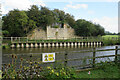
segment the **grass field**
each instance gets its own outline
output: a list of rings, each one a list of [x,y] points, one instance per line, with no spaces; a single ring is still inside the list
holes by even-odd
[[[110,64],[106,64],[100,67],[102,68],[99,69],[92,70],[91,69],[90,74],[87,73],[90,71],[86,71],[80,72],[78,73],[77,78],[120,78],[120,65]]]
[[[106,35],[102,36],[102,38],[104,45],[116,45],[120,44],[119,37],[119,35]]]
[[[117,38],[120,36],[116,35],[105,35],[101,37],[107,39]]]
[[[103,35],[105,36],[101,36],[104,37],[118,37],[118,35]]]

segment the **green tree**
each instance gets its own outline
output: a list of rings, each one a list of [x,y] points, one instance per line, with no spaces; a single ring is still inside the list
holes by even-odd
[[[67,13],[66,16],[65,20],[66,22],[67,23],[72,27],[76,26],[75,25],[75,21],[74,16],[71,15]]]
[[[24,27],[26,26],[28,21],[28,17],[24,11],[20,11],[16,9],[14,9],[14,10],[9,12],[7,15],[2,18],[4,22],[3,21],[3,25],[2,30],[5,30],[9,32],[9,35],[7,36],[15,36],[13,37],[18,36],[24,36],[25,35],[24,31]]]
[[[89,29],[89,23],[86,21],[82,19],[80,19],[76,21],[76,24],[75,29],[76,35],[81,36],[89,36],[90,34],[90,30],[89,32],[90,27]]]
[[[100,36],[105,35],[105,30],[101,25],[97,24],[95,24],[95,26],[97,30],[96,34],[98,35],[102,35]]]
[[[54,17],[53,12],[46,7],[41,7],[40,13],[39,24],[41,25],[38,25],[44,29],[48,26],[53,24],[55,20],[54,21]]]
[[[32,20],[29,19],[27,25],[24,29],[25,33],[27,34],[28,33],[37,27],[36,24],[36,22]]]
[[[69,24],[71,27],[75,26],[75,21],[74,16],[70,15],[69,13],[65,13],[64,11],[57,9],[55,9],[53,10],[55,22],[62,25],[60,26],[63,27],[65,23]]]
[[[75,29],[76,35],[81,36],[93,36],[104,35],[105,30],[104,30],[103,26],[102,28],[99,24],[93,24],[92,22],[84,20],[85,19],[80,19],[76,21],[76,24],[74,28]]]
[[[120,35],[120,32],[117,34]]]
[[[40,26],[39,19],[41,15],[40,16],[40,11],[38,6],[34,5],[32,5],[30,9],[27,11],[26,10],[27,16],[28,16],[30,20],[29,19],[30,23],[32,19],[32,23],[33,21],[37,24],[35,25],[39,27]]]
[[[7,37],[8,35],[9,37],[9,32],[7,30],[4,30],[3,32],[2,30],[2,34]]]
[[[67,21],[65,21],[66,17],[65,12],[61,10],[57,9],[55,9],[52,11],[56,14],[54,16],[56,17],[56,21],[59,25],[60,23],[62,28],[63,27],[65,22]]]
[[[40,9],[38,6],[34,5],[32,5],[30,9],[26,11],[22,11],[15,9],[11,11],[6,15],[2,17],[3,22],[3,26],[2,29],[5,36],[26,36],[27,32],[28,33],[37,27],[40,27],[46,30],[47,25],[48,26],[52,26],[57,27],[55,26],[59,27],[57,26],[63,27],[65,23],[70,25],[71,27],[75,29],[76,35],[81,36],[93,36],[104,35],[105,31],[103,27],[101,25],[97,24],[93,24],[92,22],[84,20],[85,19],[79,19],[76,21],[75,22],[74,16],[68,13],[66,13],[63,11],[58,9],[50,10],[50,9],[46,7],[42,7],[41,5]]]

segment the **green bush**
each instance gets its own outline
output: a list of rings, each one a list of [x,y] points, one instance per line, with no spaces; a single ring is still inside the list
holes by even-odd
[[[119,44],[118,40],[103,40],[103,44],[106,45],[114,45]]]
[[[75,70],[72,68],[62,66],[61,63],[59,66],[56,62],[56,66],[52,67],[54,66],[50,66],[44,67],[44,68],[39,65],[43,63],[40,61],[33,61],[29,60],[27,61],[22,58],[21,57],[20,64],[18,67],[16,63],[17,57],[16,55],[12,54],[12,63],[10,64],[6,64],[8,65],[4,66],[3,75],[2,79],[6,79],[10,78],[12,79],[19,80],[20,78],[25,79],[32,80],[30,79],[35,79],[35,78],[39,79],[43,78],[44,79],[48,79],[46,80],[53,78],[59,78],[63,79],[68,78],[74,78],[76,77]],[[23,66],[23,64],[24,60],[27,64],[28,62],[28,65]]]
[[[53,26],[53,28],[59,28],[59,26]]]
[[[47,70],[44,75],[45,77],[45,78],[49,79],[54,78],[62,78],[60,79],[69,78],[75,78],[76,76],[75,74],[75,70],[71,68],[67,67],[56,67],[55,69],[52,67],[47,67],[47,69],[45,70]]]

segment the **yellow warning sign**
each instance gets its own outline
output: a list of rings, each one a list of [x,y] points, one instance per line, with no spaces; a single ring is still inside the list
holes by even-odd
[[[42,62],[54,62],[55,60],[55,53],[43,53],[42,56]]]
[[[53,54],[48,54],[48,57],[53,57]]]
[[[53,56],[52,58],[48,58],[48,61],[53,61],[54,60]]]
[[[46,58],[49,56],[45,55]]]
[[[45,61],[48,61],[47,57],[46,59],[45,57]]]

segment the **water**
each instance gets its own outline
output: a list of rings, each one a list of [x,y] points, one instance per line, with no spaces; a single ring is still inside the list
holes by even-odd
[[[78,59],[91,57],[93,56],[93,52],[82,52],[85,51],[93,50],[93,47],[50,47],[52,48],[48,47],[50,48],[17,48],[9,49],[5,49],[1,50],[4,52],[2,52],[3,56],[2,59],[3,57],[3,64],[6,64],[11,63],[12,60],[11,55],[12,54],[16,54],[18,58],[17,60],[18,64],[20,62],[20,58],[22,58],[26,60],[26,61],[31,59],[33,61],[41,61],[41,57],[42,53],[54,53],[52,52],[56,53],[56,60],[64,60],[65,58],[65,53],[69,54],[67,55],[67,59]],[[86,59],[88,60],[77,60],[69,61],[67,62],[67,66],[77,66],[81,65],[88,64],[90,63],[91,59]],[[115,51],[106,51],[102,52],[96,52],[96,56],[114,55],[115,53]],[[115,46],[104,46],[100,47],[96,47],[97,50],[110,49],[115,49]],[[108,60],[113,61],[114,59],[114,57],[110,57],[108,58],[100,58],[96,59],[96,62],[104,61]],[[120,51],[117,52],[120,54]],[[65,61],[61,62],[61,63],[65,63],[63,62]],[[120,49],[120,44],[119,47]],[[30,57],[31,56],[33,57]]]

